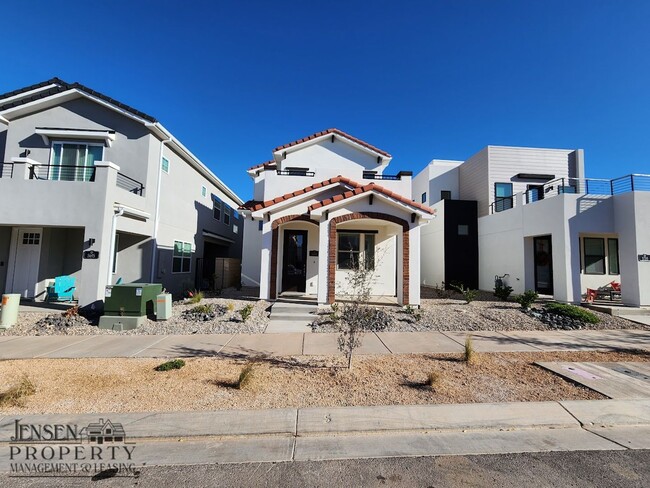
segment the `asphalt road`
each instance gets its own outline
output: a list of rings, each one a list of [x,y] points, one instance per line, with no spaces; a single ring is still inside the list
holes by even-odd
[[[616,451],[562,452],[500,455],[398,458],[314,462],[301,462],[155,467],[142,468],[138,476],[131,477],[95,479],[87,478],[12,478],[0,473],[0,487],[72,487],[81,486],[104,487],[150,487],[154,488],[175,487],[360,487],[491,487],[598,487],[650,487],[650,451],[641,451]]]

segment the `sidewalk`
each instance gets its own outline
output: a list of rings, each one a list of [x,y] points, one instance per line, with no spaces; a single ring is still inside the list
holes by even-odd
[[[18,418],[22,424],[73,424],[84,426],[101,418],[123,424],[127,442],[135,446],[134,461],[139,465],[153,465],[299,461],[389,457],[587,450],[650,449],[650,400],[599,400],[583,401],[482,404],[316,408],[239,411],[145,413],[115,413],[72,415],[28,415],[0,417],[0,449],[7,450]],[[9,459],[0,456],[0,472],[9,470]]]
[[[0,336],[0,359],[59,358],[191,357],[220,355],[230,357],[238,357],[260,355],[276,356],[305,355],[338,355],[337,334],[278,333],[274,334],[152,335],[40,336]],[[582,351],[589,350],[640,349],[650,351],[650,330],[574,330],[568,331],[462,332],[383,332],[366,334],[357,354],[460,353],[467,335],[471,334],[477,352]]]

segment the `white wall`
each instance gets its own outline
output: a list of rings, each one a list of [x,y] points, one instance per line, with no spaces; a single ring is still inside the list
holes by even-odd
[[[262,245],[262,232],[259,228],[259,221],[254,221],[249,218],[244,220],[244,233],[242,255],[242,284],[245,286],[251,286],[256,287],[260,286],[261,247]]]
[[[432,286],[439,285],[445,280],[444,249],[444,202],[438,202],[432,206],[435,216],[432,221],[422,227],[420,231],[420,266],[421,284]]]

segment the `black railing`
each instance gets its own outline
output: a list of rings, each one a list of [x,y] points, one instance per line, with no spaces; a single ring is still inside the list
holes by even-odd
[[[0,163],[0,178],[12,178],[13,176],[13,167],[14,167],[13,163]]]
[[[405,176],[412,176],[413,173],[410,171],[401,171],[396,175],[390,175],[378,174],[373,171],[364,171],[362,175],[363,179],[386,180],[401,180]]]
[[[279,175],[290,176],[304,176],[311,177],[315,176],[315,172],[313,171],[309,171],[305,169],[288,169],[284,170],[277,170],[277,174]]]
[[[650,191],[650,175],[640,174],[633,174],[611,180],[611,193],[614,194],[624,193],[630,191]]]
[[[30,167],[29,179],[63,181],[76,181],[91,182],[95,181],[96,168],[92,166],[58,165],[35,165]]]
[[[494,201],[490,206],[490,213],[501,212],[510,209],[514,207],[514,196],[509,196],[507,197],[496,197]]]
[[[116,183],[118,187],[140,196],[142,196],[144,189],[144,185],[138,181],[123,174],[118,172],[117,177]]]

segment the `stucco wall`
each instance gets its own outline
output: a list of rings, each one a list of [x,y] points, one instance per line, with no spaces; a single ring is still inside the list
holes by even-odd
[[[0,226],[0,294],[5,293],[5,287],[8,267],[11,233],[11,227],[7,226]]]
[[[435,218],[427,224],[422,227],[420,231],[420,245],[421,249],[420,258],[420,265],[421,281],[422,285],[439,286],[445,281],[445,274],[444,255],[445,251],[444,240],[444,202],[439,202],[432,206],[435,212]]]

